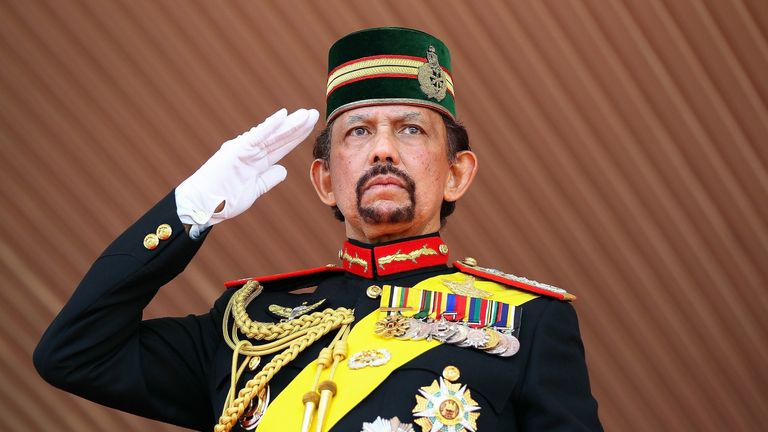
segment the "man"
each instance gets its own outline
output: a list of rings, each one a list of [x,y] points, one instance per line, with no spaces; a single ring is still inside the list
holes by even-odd
[[[449,52],[441,41],[415,29],[383,28],[358,31],[339,40],[330,50],[327,95],[327,127],[316,140],[310,176],[319,198],[344,222],[347,238],[338,254],[342,264],[226,283],[230,287],[206,315],[141,321],[141,311],[161,286],[181,272],[216,224],[248,209],[254,200],[284,179],[286,172],[276,162],[308,136],[318,117],[315,110],[279,111],[257,127],[228,142],[196,172],[119,237],[100,256],[40,342],[34,357],[37,370],[52,384],[102,404],[151,418],[199,430],[318,431],[485,431],[601,430],[590,388],[575,314],[565,290],[478,266],[471,257],[448,267],[448,248],[437,233],[474,178],[478,164],[463,127],[456,123]]]

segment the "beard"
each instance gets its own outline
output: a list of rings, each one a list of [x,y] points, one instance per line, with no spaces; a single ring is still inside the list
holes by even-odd
[[[415,216],[415,182],[403,171],[389,163],[376,165],[367,171],[358,181],[356,187],[357,209],[359,214],[365,222],[373,224],[386,223],[394,223],[411,222]],[[404,182],[404,188],[408,194],[408,203],[393,210],[385,210],[370,206],[364,207],[362,204],[363,189],[366,183],[374,177],[378,175],[385,175],[390,173]]]

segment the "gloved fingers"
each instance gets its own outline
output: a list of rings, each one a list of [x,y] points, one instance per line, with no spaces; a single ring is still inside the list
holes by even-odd
[[[252,129],[236,139],[248,143],[243,145],[238,152],[238,157],[242,160],[246,161],[252,158],[263,157],[263,152],[268,150],[272,146],[279,145],[293,134],[304,124],[309,116],[309,112],[305,109],[300,109],[283,118],[277,127],[269,129],[269,134],[263,134],[255,129]]]
[[[300,109],[287,117],[286,119],[274,133],[265,140],[265,146],[270,153],[285,144],[293,141],[296,139],[302,140],[311,133],[319,117],[318,111],[314,109],[307,110],[305,109]]]
[[[319,117],[318,111],[313,109],[309,110],[301,109],[289,115],[276,131],[261,144],[250,147],[248,151],[241,156],[242,161],[261,170],[279,161],[283,157],[291,151],[309,135],[313,129]]]
[[[251,147],[262,147],[267,148],[270,143],[280,140],[284,136],[289,133],[297,127],[304,123],[308,115],[306,109],[300,109],[282,118],[276,128],[270,128],[268,134],[261,133],[257,133],[258,127],[247,132],[243,136]],[[284,108],[278,112],[287,112]]]
[[[285,121],[287,117],[287,111],[284,107],[277,111],[268,117],[261,123],[235,138],[224,143],[222,147],[235,150],[241,159],[247,156],[252,147],[261,143],[276,132]]]
[[[257,197],[267,192],[287,178],[287,170],[282,165],[273,165],[260,176],[256,180],[256,187]]]
[[[319,113],[313,109],[308,111],[308,115],[302,124],[292,125],[289,132],[284,135],[278,140],[270,144],[267,149],[267,155],[269,164],[274,164],[280,160],[289,153],[307,138],[312,131],[319,117]]]

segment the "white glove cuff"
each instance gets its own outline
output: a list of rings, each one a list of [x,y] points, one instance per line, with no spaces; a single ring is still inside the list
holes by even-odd
[[[191,226],[189,233],[190,238],[195,239],[199,238],[200,234],[218,221],[211,220],[217,205],[224,200],[215,197],[206,199],[196,190],[189,183],[185,181],[175,189],[175,195],[177,210],[177,215],[182,223]]]

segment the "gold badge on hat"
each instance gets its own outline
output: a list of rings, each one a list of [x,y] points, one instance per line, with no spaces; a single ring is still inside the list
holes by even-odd
[[[431,385],[419,388],[419,393],[416,397],[417,403],[413,410],[415,421],[421,427],[423,432],[439,431],[450,432],[462,432],[466,431],[475,432],[477,428],[476,422],[479,414],[480,407],[471,397],[470,392],[465,385],[454,383],[440,376],[439,380],[433,381]],[[457,369],[454,376],[458,376]]]
[[[446,94],[446,84],[442,69],[439,63],[437,54],[434,46],[429,45],[426,55],[427,62],[419,67],[417,76],[421,89],[428,98],[433,98],[438,102],[445,98]]]

